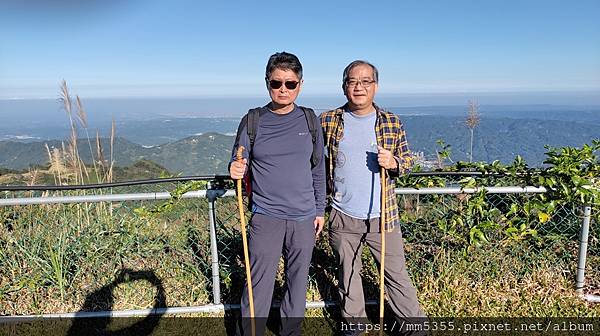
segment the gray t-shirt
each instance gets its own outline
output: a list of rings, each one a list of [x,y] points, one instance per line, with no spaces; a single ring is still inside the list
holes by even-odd
[[[376,115],[375,111],[367,115],[359,116],[351,112],[345,111],[343,115],[344,125],[343,136],[339,144],[335,169],[334,191],[331,205],[336,209],[352,217],[359,219],[376,218],[380,217],[380,199],[381,195],[380,174],[380,167],[377,160],[377,143],[375,131]]]
[[[252,155],[250,162],[253,209],[257,212],[277,218],[292,220],[302,220],[312,217],[324,215],[325,201],[325,164],[322,155],[317,166],[311,168],[311,157],[313,149],[312,139],[304,113],[297,105],[294,110],[289,113],[281,115],[274,113],[266,108],[261,112]],[[236,151],[239,145],[243,145],[246,149],[250,148],[247,126],[243,123],[239,132],[240,136],[233,149],[232,160],[235,160]],[[317,129],[317,148],[323,148],[323,139],[321,130]],[[246,150],[243,157],[248,158],[248,151]],[[316,125],[320,126],[317,120]]]

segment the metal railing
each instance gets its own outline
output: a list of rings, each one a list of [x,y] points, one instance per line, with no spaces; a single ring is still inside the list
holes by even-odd
[[[220,214],[216,204],[218,199],[235,195],[235,191],[223,189],[220,183],[208,184],[207,190],[189,192],[183,195],[182,199],[207,199],[206,209],[203,204],[196,211],[206,210],[205,214],[195,218],[208,218],[208,231],[209,251],[199,250],[207,246],[194,242],[190,243],[191,249],[204,257],[193,260],[203,260],[207,281],[212,293],[212,303],[192,306],[119,311],[118,310],[38,315],[22,315],[7,318],[30,319],[41,316],[48,317],[74,317],[137,316],[151,314],[177,314],[199,312],[208,312],[239,308],[239,304],[223,302],[223,291],[220,285],[228,281],[235,272],[235,250],[241,245],[236,243],[235,236],[238,232],[234,230],[235,224],[227,224],[236,219],[234,210],[224,208]],[[447,197],[458,195],[472,195],[484,190],[489,197],[488,201],[496,208],[506,208],[509,202],[503,198],[512,195],[524,197],[547,191],[542,187],[522,187],[444,188],[403,188],[394,190],[405,202],[405,212],[412,212],[416,216],[423,215],[429,223],[435,222],[437,216],[447,216],[442,213],[427,212],[421,209],[428,203],[443,204],[449,208],[461,203]],[[17,207],[32,206],[43,206],[53,204],[76,204],[80,205],[105,204],[110,205],[109,209],[85,209],[85,211],[103,210],[113,216],[125,207],[130,212],[132,208],[157,200],[168,200],[171,196],[169,192],[154,192],[57,196],[42,195],[37,197],[8,197],[0,200],[0,207],[10,207],[18,211]],[[576,288],[583,298],[590,301],[598,302],[598,296],[584,295],[585,279],[585,268],[590,228],[591,207],[584,207],[581,221],[572,208],[561,209],[563,215],[553,222],[537,223],[537,231],[559,233],[571,239],[579,233],[579,251],[577,267]],[[335,304],[333,300],[334,288],[324,288],[318,300],[308,300],[308,308],[324,307]],[[414,228],[402,227],[406,239],[416,241]],[[233,292],[237,290],[230,285],[228,298],[234,297]],[[113,202],[119,202],[121,207],[112,207]],[[136,203],[130,208],[126,207],[127,203]],[[193,240],[194,234],[187,240]],[[10,195],[5,191],[5,197]],[[86,223],[80,223],[80,228]]]

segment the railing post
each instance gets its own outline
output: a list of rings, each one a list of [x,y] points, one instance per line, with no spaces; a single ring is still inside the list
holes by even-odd
[[[222,181],[216,180],[207,182],[207,191],[206,195],[208,200],[210,235],[211,256],[212,272],[213,302],[215,304],[220,304],[221,302],[220,280],[219,267],[218,252],[216,230],[216,223],[215,200],[225,194],[225,190]]]
[[[576,290],[578,294],[583,295],[584,284],[585,280],[585,267],[586,263],[588,242],[589,234],[589,229],[591,217],[591,206],[587,205],[583,207],[584,212],[583,216],[583,220],[580,233],[578,263],[576,277]]]

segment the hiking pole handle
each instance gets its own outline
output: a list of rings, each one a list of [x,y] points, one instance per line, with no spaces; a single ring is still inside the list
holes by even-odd
[[[239,162],[240,161],[243,159],[243,152],[245,149],[245,147],[241,145],[240,145],[237,150],[236,153],[236,158]]]

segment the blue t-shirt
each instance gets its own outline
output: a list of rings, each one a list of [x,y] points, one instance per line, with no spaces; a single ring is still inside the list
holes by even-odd
[[[332,201],[332,207],[354,218],[361,219],[376,218],[380,217],[380,199],[381,195],[380,174],[380,167],[377,160],[377,142],[375,130],[376,116],[375,111],[367,115],[359,116],[351,112],[345,111],[343,115],[344,127],[343,136],[339,144],[334,175],[334,189]]]
[[[250,162],[253,209],[257,212],[277,218],[292,220],[303,220],[312,217],[324,215],[325,201],[325,164],[322,156],[317,166],[311,168],[311,157],[313,149],[312,139],[304,113],[297,105],[292,111],[286,114],[277,114],[267,109],[261,112]],[[239,145],[243,145],[246,149],[250,148],[247,125],[241,125],[240,136],[233,149],[232,160],[235,160],[236,151]],[[323,149],[323,141],[322,132],[318,131],[316,145]],[[248,159],[248,151],[244,150],[244,157]]]

